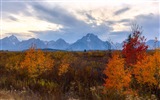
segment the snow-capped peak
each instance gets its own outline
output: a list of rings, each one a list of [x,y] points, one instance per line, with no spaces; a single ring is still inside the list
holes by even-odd
[[[91,42],[90,37],[87,37],[87,42]]]
[[[13,35],[9,36],[10,39],[17,39],[17,37]]]
[[[13,45],[17,45],[15,44],[19,43],[19,41],[16,36],[12,35],[8,37],[9,41],[11,41]]]

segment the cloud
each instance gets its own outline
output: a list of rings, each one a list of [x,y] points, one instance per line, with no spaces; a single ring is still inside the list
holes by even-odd
[[[34,9],[37,13],[37,18],[40,19],[55,23],[60,24],[67,26],[77,26],[77,22],[79,23],[83,23],[83,22],[75,18],[73,15],[63,8],[59,6],[55,6],[54,8],[48,8],[44,6],[37,4],[36,3],[33,7]]]
[[[21,2],[3,2],[3,5],[6,5],[3,7],[2,14],[2,22],[3,28],[2,35],[3,37],[8,35],[8,33],[12,33],[23,34],[24,37],[21,38],[27,38],[29,36],[36,37],[35,33],[31,31],[47,31],[51,30],[55,31],[59,31],[63,26],[53,23],[37,19],[34,15],[34,9],[32,7],[34,3],[26,2],[27,3]],[[22,36],[21,34],[20,36]]]
[[[159,13],[157,14],[156,8],[158,5],[153,6],[149,3],[144,3],[145,9],[140,9],[142,4],[142,3],[137,4],[137,3],[132,4],[128,4],[123,7],[121,3],[119,4],[111,5],[107,2],[99,3],[92,2],[84,3],[85,2],[70,4],[72,3],[50,2],[40,2],[35,2],[3,2],[3,19],[4,27],[6,31],[3,31],[3,34],[11,33],[15,33],[20,34],[19,36],[23,37],[31,36],[35,36],[38,38],[45,40],[54,40],[60,38],[64,38],[68,42],[75,42],[75,41],[88,33],[93,33],[98,36],[105,41],[106,39],[110,38],[117,41],[121,42],[126,36],[126,31],[128,33],[132,20],[134,20],[143,27],[144,33],[149,39],[157,36],[159,27]],[[154,36],[153,33],[157,33]],[[15,28],[16,24],[18,27]]]
[[[2,2],[2,14],[4,18],[6,16],[4,15],[10,14],[14,14],[12,13],[17,14],[23,14],[27,16],[31,15],[31,14],[28,10],[28,8],[30,4],[26,2],[25,3],[23,2]]]
[[[111,28],[108,27],[104,24],[101,25],[93,27],[89,27],[89,25],[85,28],[82,29],[78,27],[68,28],[62,28],[59,32],[57,31],[51,31],[53,30],[47,31],[34,31],[34,32],[37,36],[38,37],[39,37],[44,40],[57,40],[59,38],[64,38],[67,42],[72,43],[76,41],[77,39],[81,39],[80,38],[88,33],[94,33],[96,35],[100,36],[104,34],[106,34],[106,36],[108,36],[107,33],[108,34],[111,29]]]
[[[131,9],[128,7],[124,7],[126,8],[123,8],[119,10],[118,10],[113,14],[115,15],[119,15],[124,13],[129,10]]]
[[[88,19],[93,20],[97,20],[90,14],[92,13],[88,14],[90,13],[85,13],[85,15],[86,15]]]
[[[128,35],[131,34],[131,29],[132,23],[136,23],[137,25],[142,26],[142,35],[146,37],[144,38],[147,38],[147,40],[151,39],[155,39],[155,37],[158,37],[160,41],[160,32],[159,34],[160,30],[159,28],[160,26],[160,18],[159,14],[155,14],[149,13],[151,14],[143,14],[135,16],[135,18],[133,20],[129,19],[123,19],[118,21],[114,21],[111,23],[117,23],[122,24],[127,27],[129,27],[129,30],[128,31],[124,31],[128,29],[126,29],[119,31],[121,30],[114,31],[109,33],[109,35],[111,39],[112,40],[116,42],[121,41],[125,41],[123,40],[127,39]]]
[[[13,16],[8,16],[8,20],[9,19],[12,21],[18,21],[18,19]]]
[[[109,33],[111,42],[116,43],[116,42],[120,43],[126,40],[130,33],[129,31],[117,31],[115,32],[111,32]]]
[[[35,9],[37,16],[38,19],[43,20],[54,23],[59,24],[63,26],[65,26],[58,32],[59,34],[59,36],[65,37],[68,42],[75,42],[79,36],[80,37],[81,37],[88,33],[95,33],[96,35],[100,35],[105,33],[109,33],[108,32],[113,29],[112,28],[106,25],[105,22],[98,25],[95,23],[88,23],[84,20],[78,19],[76,16],[69,12],[64,8],[60,6],[55,5],[53,8],[46,7],[41,5],[34,5],[33,8]],[[85,13],[88,19],[93,20],[97,20],[89,13]],[[46,34],[54,34],[57,32],[46,31]],[[37,33],[41,33],[40,31]],[[44,32],[45,31],[41,32],[44,33]],[[58,34],[57,35],[58,37]],[[62,35],[63,33],[63,36]]]
[[[142,14],[135,17],[135,22],[139,24],[141,26],[142,26],[143,31],[143,35],[145,35],[147,39],[154,39],[155,37],[159,37],[159,41],[160,39],[160,32],[159,34],[160,30],[159,27],[160,29],[160,16],[158,14],[154,14],[150,13],[151,14]]]
[[[117,22],[121,23],[131,23],[131,19],[123,19]]]

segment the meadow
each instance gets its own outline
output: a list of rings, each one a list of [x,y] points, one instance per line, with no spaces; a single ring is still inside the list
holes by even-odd
[[[160,99],[160,50],[157,48],[149,51],[147,50],[148,46],[143,42],[145,38],[140,36],[140,32],[136,31],[131,35],[129,36],[127,41],[124,42],[123,49],[118,51],[119,50],[93,51],[85,51],[81,52],[69,51],[55,51],[53,52],[43,51],[33,46],[29,49],[25,51],[17,52],[1,51],[0,54],[0,98],[3,99],[28,100],[92,100],[156,100]]]
[[[99,51],[77,52],[67,52],[63,51],[51,52],[44,52],[44,56],[49,55],[51,60],[53,61],[48,62],[53,64],[50,67],[47,71],[42,71],[43,69],[38,71],[38,68],[34,68],[27,72],[28,69],[24,69],[19,66],[21,66],[21,62],[25,59],[26,52],[7,52],[3,51],[5,52],[0,52],[0,56],[1,60],[0,65],[0,74],[1,72],[0,80],[0,88],[4,90],[17,91],[31,91],[39,94],[43,96],[44,95],[48,95],[52,96],[51,94],[55,95],[58,99],[67,98],[66,96],[70,97],[75,96],[84,98],[93,99],[92,94],[91,88],[96,88],[94,87],[102,86],[104,82],[104,76],[103,71],[105,68],[105,66],[110,55],[108,51]],[[27,64],[33,64],[37,62],[32,62],[28,61],[24,63]],[[29,52],[31,53],[31,57],[35,56],[34,55],[30,50]],[[36,55],[41,59],[43,59],[40,55]],[[36,60],[34,57],[32,60]],[[37,71],[34,70],[36,69]]]
[[[111,57],[111,55],[118,52],[121,53],[121,51],[97,51],[75,52],[60,51],[52,52],[43,52],[45,56],[49,57],[52,63],[51,68],[46,69],[46,71],[41,71],[45,68],[38,69],[38,67],[32,68],[30,71],[26,68],[24,69],[21,67],[27,54],[26,52],[14,52],[0,51],[0,58],[1,59],[0,66],[0,89],[1,87],[0,96],[2,99],[9,98],[21,100],[32,99],[37,100],[41,99],[42,100],[66,100],[70,98],[86,100],[115,100],[119,99],[123,100],[127,98],[125,93],[119,92],[114,92],[118,90],[111,89],[107,92],[104,84],[107,77],[104,72],[108,62]],[[140,93],[139,96],[150,98],[156,98],[157,94],[154,94],[155,90],[147,90],[150,89],[148,86],[144,87],[140,87],[136,83],[137,87],[136,91]],[[28,60],[25,64],[35,64]],[[147,54],[152,55],[154,51],[149,51]],[[39,58],[42,59],[41,55],[34,54]],[[34,55],[32,51],[28,51],[31,53],[31,58]],[[32,60],[38,61],[38,59],[32,58]],[[133,98],[136,96],[132,96],[128,98]],[[39,52],[36,49],[35,52]],[[160,92],[158,89],[158,93]],[[138,94],[135,95],[138,96]]]

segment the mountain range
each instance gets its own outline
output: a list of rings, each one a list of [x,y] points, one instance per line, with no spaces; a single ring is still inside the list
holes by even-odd
[[[39,39],[33,38],[29,38],[31,39],[19,41],[17,37],[13,35],[6,37],[2,39],[0,39],[0,50],[18,51],[20,51],[25,50],[30,48],[33,44],[36,45],[36,48],[45,49],[63,50],[74,51],[92,50],[100,50],[117,49],[122,49],[122,47],[123,43],[116,43],[114,44],[107,41],[103,41],[100,39],[95,35],[91,33],[86,34],[88,35],[82,37],[82,38],[71,44],[67,43],[65,40],[61,39],[61,38],[55,41],[54,40],[50,41],[44,41]],[[153,49],[156,45],[155,44],[155,40],[150,40],[145,43],[149,46],[149,49]],[[160,40],[159,42],[158,40],[157,47],[159,43],[160,45]]]

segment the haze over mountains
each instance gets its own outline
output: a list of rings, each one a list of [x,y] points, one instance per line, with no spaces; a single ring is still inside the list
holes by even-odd
[[[71,44],[67,43],[65,40],[61,39],[61,38],[56,41],[52,40],[53,41],[45,41],[38,39],[32,38],[27,40],[19,41],[16,36],[12,35],[8,37],[6,37],[2,39],[0,39],[0,50],[18,51],[29,49],[33,44],[36,45],[37,48],[44,49],[49,49],[62,50],[75,51],[92,50],[100,50],[117,49],[122,49],[122,47],[123,43],[116,43],[114,44],[107,41],[103,41],[100,39],[95,35],[91,33],[86,34],[88,35],[82,37],[82,38]],[[149,49],[153,49],[156,45],[155,44],[155,40],[149,40],[145,43],[148,45],[149,45]],[[158,40],[157,47],[159,43],[160,45],[160,40],[159,42]]]

